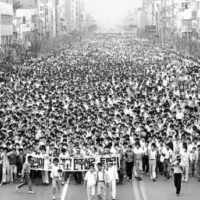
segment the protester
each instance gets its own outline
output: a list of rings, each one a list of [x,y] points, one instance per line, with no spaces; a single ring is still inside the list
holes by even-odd
[[[176,195],[179,196],[181,191],[181,187],[182,175],[183,169],[181,165],[181,157],[179,156],[177,156],[176,160],[172,162],[172,164],[174,171],[174,184],[176,188]]]
[[[149,151],[149,163],[150,179],[153,180],[155,183],[156,179],[156,162],[157,152],[155,143],[152,143],[151,148]]]
[[[53,160],[54,163],[52,167],[51,173],[52,183],[52,189],[53,199],[60,198],[61,192],[61,188],[62,174],[62,170],[60,165],[59,164],[59,160],[58,158],[54,158],[54,162]]]
[[[99,199],[106,200],[106,184],[108,183],[106,171],[102,168],[102,163],[98,163],[97,166],[98,166],[97,175],[97,196]]]
[[[117,171],[117,166],[115,166],[111,163],[109,163],[107,171],[108,181],[108,185],[111,192],[111,198],[112,200],[116,200],[116,185],[119,180],[118,174]]]
[[[87,188],[87,194],[88,200],[94,200],[95,196],[95,191],[96,187],[95,189],[97,179],[97,175],[95,169],[94,170],[94,165],[90,165],[90,170],[86,173],[84,181],[84,184]]]
[[[32,189],[32,182],[30,176],[30,165],[32,161],[32,157],[30,155],[27,160],[28,161],[24,163],[22,173],[22,177],[24,180],[24,182],[17,186],[16,187],[17,192],[20,188],[21,188],[26,185],[28,185],[28,190],[29,194],[34,194],[34,191]]]

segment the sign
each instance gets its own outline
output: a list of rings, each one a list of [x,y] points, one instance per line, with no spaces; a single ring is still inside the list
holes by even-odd
[[[109,163],[111,163],[119,168],[120,168],[120,160],[118,155],[108,155],[103,156],[87,157],[75,158],[77,157],[69,158],[58,158],[59,160],[60,165],[64,172],[65,171],[75,171],[73,172],[80,171],[88,171],[91,164],[94,164],[95,166],[99,163],[103,163],[101,164],[105,167],[107,167]],[[27,157],[30,156],[34,157],[33,158],[33,160],[31,164],[31,170],[50,171],[51,171],[54,157],[45,156],[39,155],[27,155]]]
[[[146,25],[145,28],[145,32],[148,33],[156,33],[156,26],[152,25]]]

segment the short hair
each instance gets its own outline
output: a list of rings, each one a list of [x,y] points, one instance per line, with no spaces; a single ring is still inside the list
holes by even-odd
[[[53,161],[54,162],[59,162],[59,159],[58,158],[54,158]]]
[[[89,168],[93,167],[94,169],[94,164],[90,164]]]
[[[27,160],[28,158],[28,161],[31,161],[33,157],[32,156],[28,156]]]

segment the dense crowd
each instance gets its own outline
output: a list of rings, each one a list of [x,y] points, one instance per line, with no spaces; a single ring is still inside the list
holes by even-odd
[[[76,156],[114,154],[120,154],[121,167],[118,171],[120,183],[125,176],[131,181],[133,176],[140,180],[144,174],[148,174],[154,182],[159,175],[165,176],[166,180],[170,180],[172,173],[172,163],[178,154],[181,158],[181,164],[183,168],[183,181],[188,181],[189,175],[197,177],[200,182],[200,86],[200,70],[198,61],[181,56],[174,52],[162,50],[157,47],[146,44],[138,44],[138,42],[131,42],[125,37],[105,35],[95,35],[95,37],[82,39],[83,41],[72,45],[70,49],[63,50],[45,58],[28,59],[22,66],[15,67],[7,77],[10,81],[0,83],[0,181],[4,184],[15,181],[20,175],[27,154],[40,154],[58,157],[63,155],[67,157]],[[44,184],[49,184],[49,172],[42,172],[42,179]],[[82,178],[80,173],[75,173],[75,179],[79,184]],[[133,167],[135,169],[132,176]]]

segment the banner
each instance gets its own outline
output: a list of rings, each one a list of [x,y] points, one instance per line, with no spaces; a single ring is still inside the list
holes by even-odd
[[[73,172],[80,171],[88,171],[91,164],[95,164],[95,168],[98,163],[102,163],[103,167],[107,167],[109,163],[111,163],[119,168],[120,168],[120,159],[118,155],[107,155],[103,156],[87,157],[75,158],[77,157],[69,158],[58,158],[59,160],[60,165],[63,171],[75,171]],[[26,157],[31,156],[33,157],[31,165],[31,170],[51,171],[52,166],[54,157],[45,156],[39,155],[26,155],[28,156]]]

